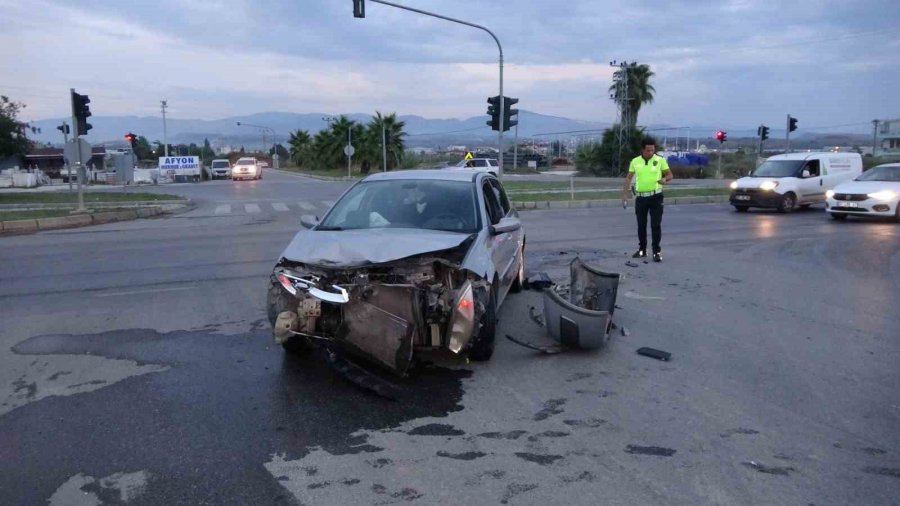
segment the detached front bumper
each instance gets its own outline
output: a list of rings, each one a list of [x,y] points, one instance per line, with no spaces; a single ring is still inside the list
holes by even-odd
[[[764,208],[777,208],[780,206],[783,196],[773,190],[764,190],[756,188],[738,188],[731,191],[729,202],[731,205],[736,206],[757,207]]]

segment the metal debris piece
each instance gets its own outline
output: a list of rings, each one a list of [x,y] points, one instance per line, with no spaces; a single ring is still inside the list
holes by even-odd
[[[635,268],[640,266],[639,265],[639,264],[629,261],[626,261],[625,264],[627,266]]]
[[[564,297],[555,290],[544,290],[544,320],[549,336],[567,347],[585,349],[599,349],[608,341],[620,278],[619,274],[603,272],[589,266],[576,257],[570,264],[571,282],[568,291],[568,297]]]
[[[630,336],[630,332],[625,326],[621,327],[621,332],[622,336],[626,337]]]
[[[548,288],[554,284],[547,273],[540,272],[526,278],[524,285],[524,288],[531,290],[542,290]]]

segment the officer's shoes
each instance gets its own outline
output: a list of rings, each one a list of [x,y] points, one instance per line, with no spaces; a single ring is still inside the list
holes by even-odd
[[[657,252],[653,254],[653,261],[656,262],[660,262],[662,261],[662,257],[661,252]]]
[[[639,248],[632,256],[632,258],[645,258],[647,255],[645,250],[640,250]]]

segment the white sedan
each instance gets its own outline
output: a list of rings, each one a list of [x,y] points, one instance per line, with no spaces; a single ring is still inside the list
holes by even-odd
[[[840,184],[826,193],[826,207],[834,220],[842,220],[851,215],[856,216],[871,216],[892,217],[900,223],[900,163],[891,163],[877,166],[864,172],[854,180]]]

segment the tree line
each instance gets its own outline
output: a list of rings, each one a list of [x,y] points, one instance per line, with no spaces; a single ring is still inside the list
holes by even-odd
[[[362,124],[342,115],[331,121],[328,128],[311,135],[307,130],[299,129],[291,133],[288,142],[288,152],[290,160],[295,166],[314,169],[333,169],[346,164],[345,147],[350,141],[354,148],[353,161],[364,171],[368,168],[380,170],[391,170],[402,166],[404,158],[404,130],[405,122],[397,120],[395,112],[387,115],[377,112],[367,124]],[[383,167],[384,163],[383,148],[386,147],[387,166]]]

